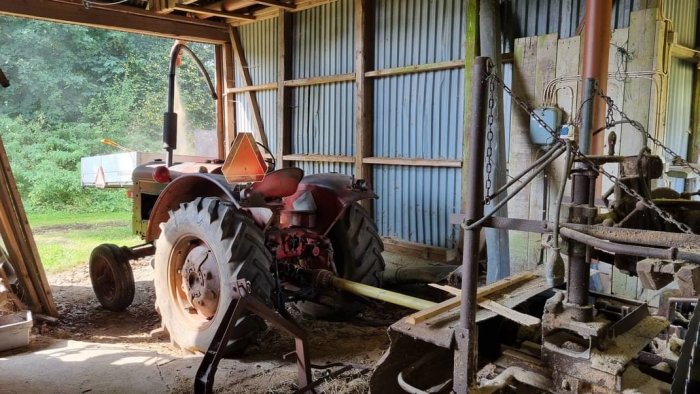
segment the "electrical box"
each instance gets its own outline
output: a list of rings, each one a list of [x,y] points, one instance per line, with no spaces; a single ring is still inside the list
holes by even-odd
[[[531,142],[536,145],[545,146],[552,144],[555,141],[549,131],[540,125],[538,121],[533,116],[530,119],[530,125],[529,129]],[[562,111],[555,107],[540,107],[533,110],[533,112],[539,116],[552,130],[557,131],[561,125]]]

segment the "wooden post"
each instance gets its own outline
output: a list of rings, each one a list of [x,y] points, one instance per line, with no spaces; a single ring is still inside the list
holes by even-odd
[[[490,129],[493,134],[491,163],[492,169],[490,174],[486,174],[491,180],[491,192],[506,184],[506,169],[505,134],[503,118],[503,92],[499,85],[488,93],[493,95],[493,110],[487,108],[488,117],[493,116],[493,122]],[[494,65],[493,72],[502,77],[501,66],[501,43],[500,4],[497,0],[481,0],[479,10],[481,55],[492,59]],[[487,265],[487,282],[491,283],[506,277],[510,276],[510,264],[508,231],[504,229],[485,229],[488,260]],[[486,211],[490,212],[493,206],[502,200],[502,196],[497,196],[486,207]],[[507,206],[501,209],[496,216],[508,217]]]
[[[222,160],[225,156],[225,117],[224,117],[226,98],[226,82],[223,77],[224,67],[223,65],[224,61],[223,46],[218,44],[215,48],[215,83],[217,96],[216,109],[216,128],[217,158]]]
[[[689,160],[692,163],[700,163],[700,64],[695,72],[694,83],[692,116],[692,121],[691,125],[692,129],[690,141],[691,140]],[[698,182],[696,181],[694,186],[698,187]]]
[[[479,0],[467,0],[466,14],[465,49],[465,66],[464,89],[464,125],[462,155],[463,160],[461,189],[461,212],[464,213],[466,206],[466,201],[465,196],[470,186],[466,181],[468,170],[466,167],[468,162],[469,142],[468,135],[471,122],[471,110],[472,106],[471,93],[471,79],[468,75],[473,66],[477,51],[478,31],[478,4]]]
[[[229,43],[222,45],[222,79],[224,90],[222,100],[224,122],[223,137],[221,143],[224,149],[224,157],[228,152],[230,147],[236,136],[237,130],[235,99],[235,94],[227,91],[235,87],[235,75],[233,63],[233,52],[232,45]]]
[[[237,60],[237,64],[243,80],[244,86],[253,86],[252,80],[250,75],[249,68],[242,44],[238,28],[230,26],[229,29],[233,51]],[[268,140],[265,131],[256,94],[256,92],[252,90],[246,92],[250,101],[251,109],[258,139],[259,142],[268,147]]]
[[[356,127],[355,134],[355,163],[354,174],[356,178],[365,180],[372,186],[372,172],[371,165],[363,162],[363,158],[372,156],[373,148],[373,138],[374,116],[373,112],[374,102],[374,83],[372,79],[367,77],[366,73],[374,68],[374,48],[375,2],[368,0],[355,0],[355,90],[356,98],[355,123]],[[370,209],[370,202],[365,200],[361,203],[365,208]]]
[[[277,148],[276,156],[277,162],[280,168],[286,167],[284,156],[291,153],[292,125],[292,111],[291,98],[292,87],[285,85],[285,81],[293,78],[292,68],[293,34],[293,22],[292,15],[288,12],[284,11],[280,11],[278,18],[278,67],[277,90]]]

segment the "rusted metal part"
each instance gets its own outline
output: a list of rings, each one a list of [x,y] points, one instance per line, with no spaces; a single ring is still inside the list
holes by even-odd
[[[463,267],[459,326],[455,331],[455,339],[457,346],[455,353],[455,363],[453,385],[453,390],[459,393],[465,392],[476,384],[476,376],[478,355],[477,344],[477,330],[475,318],[477,309],[476,298],[478,273],[479,241],[481,228],[477,227],[470,230],[464,230],[463,247]],[[477,57],[472,68],[472,119],[469,136],[470,162],[467,167],[466,183],[470,185],[465,196],[465,212],[467,224],[481,218],[484,212],[483,202],[485,129],[485,100],[487,96],[487,85],[484,79],[488,72],[487,65],[489,59],[485,57]]]
[[[675,273],[674,278],[680,290],[681,296],[686,297],[698,297],[700,294],[700,266],[694,265],[693,266],[685,265]]]
[[[299,387],[306,387],[312,382],[311,367],[305,331],[293,321],[284,308],[277,311],[271,309],[265,304],[256,298],[250,290],[250,284],[244,279],[239,279],[234,286],[239,297],[237,302],[231,302],[225,313],[222,323],[217,330],[213,340],[198,369],[194,381],[194,393],[213,393],[214,377],[220,360],[230,339],[236,337],[236,324],[243,314],[250,313],[256,314],[266,321],[294,337],[298,380]],[[306,393],[314,393],[311,389]]]
[[[630,229],[597,225],[590,226],[568,223],[566,223],[561,226],[589,235],[599,238],[615,242],[653,246],[671,248],[671,247],[691,249],[700,249],[700,235],[694,234],[677,233],[636,229]]]
[[[303,170],[293,167],[288,167],[268,173],[262,181],[255,183],[245,190],[245,194],[249,195],[255,193],[259,194],[264,200],[286,197],[295,193],[301,180],[305,177]]]
[[[215,314],[219,303],[220,275],[216,258],[210,249],[205,245],[198,245],[191,249],[188,253],[180,272],[182,279],[182,290],[187,296],[190,306],[200,314],[211,320]]]
[[[659,290],[672,282],[677,271],[682,267],[685,262],[675,260],[653,259],[649,258],[637,262],[636,267],[636,271],[642,286],[644,289]]]

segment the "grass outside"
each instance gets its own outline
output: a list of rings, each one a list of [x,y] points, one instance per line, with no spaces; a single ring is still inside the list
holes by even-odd
[[[131,233],[131,212],[103,213],[80,213],[57,212],[48,214],[32,214],[28,217],[42,262],[47,272],[51,273],[66,270],[81,264],[87,264],[92,249],[102,243],[111,243],[119,245],[133,246],[141,243],[141,239]]]

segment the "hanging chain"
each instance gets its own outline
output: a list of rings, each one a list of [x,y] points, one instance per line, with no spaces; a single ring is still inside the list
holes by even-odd
[[[677,227],[681,231],[688,234],[693,234],[692,230],[689,226],[674,219],[671,214],[659,207],[650,200],[646,199],[637,192],[620,181],[618,177],[608,172],[601,166],[597,165],[584,154],[580,150],[576,149],[573,154],[582,162],[588,165],[590,169],[597,173],[606,177],[623,191],[637,200],[645,207],[657,213],[661,218]],[[496,81],[518,106],[522,109],[544,129],[551,134],[555,142],[561,145],[565,145],[565,142],[559,138],[559,136],[537,113],[530,109],[529,105],[521,98],[514,93],[498,76],[492,73],[487,77]],[[624,119],[634,125],[636,121],[633,121],[624,115]]]
[[[493,160],[493,146],[494,134],[493,130],[495,103],[495,79],[487,77],[488,81],[489,96],[488,101],[487,130],[486,164],[485,167],[486,171],[485,190],[484,204],[490,204],[491,196]],[[493,63],[489,60],[488,69],[488,74],[492,75],[494,71]]]
[[[630,119],[614,102],[611,97],[604,95],[602,91],[598,91],[598,95],[606,101],[608,109],[606,119],[607,126],[614,123],[613,111],[617,112],[623,121],[632,125],[632,127],[642,134],[665,152],[672,157],[674,162],[679,163],[680,165],[688,168],[697,175],[700,176],[700,168],[693,166],[670,148],[665,145],[658,139],[651,135],[643,126],[640,122]]]

